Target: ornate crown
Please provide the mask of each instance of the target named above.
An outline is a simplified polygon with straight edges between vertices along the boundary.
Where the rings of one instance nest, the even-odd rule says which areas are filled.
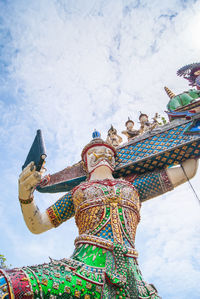
[[[83,161],[84,161],[84,157],[86,152],[91,148],[97,146],[105,146],[111,149],[114,153],[116,156],[116,149],[111,145],[102,139],[101,138],[101,134],[97,131],[95,130],[92,134],[92,138],[93,138],[83,149],[81,155]]]

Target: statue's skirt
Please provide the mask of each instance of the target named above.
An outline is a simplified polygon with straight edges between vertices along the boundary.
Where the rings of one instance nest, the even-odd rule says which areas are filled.
[[[82,244],[76,248],[70,259],[55,260],[51,260],[50,263],[39,265],[8,270],[4,270],[0,269],[0,298],[4,299],[13,298],[19,299],[44,298],[79,298],[92,299],[103,298],[107,299],[114,298],[154,298],[152,299],[160,298],[154,286],[143,281],[141,273],[138,267],[136,258],[127,257],[125,254],[125,249],[120,245],[115,244],[113,252],[99,247],[86,244]]]

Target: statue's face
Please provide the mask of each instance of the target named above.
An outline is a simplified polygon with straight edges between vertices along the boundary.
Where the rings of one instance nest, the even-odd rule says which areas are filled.
[[[100,166],[105,166],[109,167],[113,172],[114,170],[115,164],[115,160],[114,153],[111,149],[105,146],[95,146],[88,150],[86,154],[86,161],[88,172],[90,173]]]
[[[148,121],[148,117],[144,115],[140,117],[140,122],[143,123]]]
[[[134,124],[133,123],[129,121],[130,122],[127,122],[126,126],[128,130],[131,130],[133,128]]]
[[[195,77],[196,76],[199,76],[200,74],[200,70],[198,70],[194,72]]]

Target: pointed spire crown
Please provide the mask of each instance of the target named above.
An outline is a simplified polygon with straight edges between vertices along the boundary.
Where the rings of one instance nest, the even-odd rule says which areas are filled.
[[[170,99],[171,99],[176,96],[169,88],[165,86],[164,88],[166,92]]]

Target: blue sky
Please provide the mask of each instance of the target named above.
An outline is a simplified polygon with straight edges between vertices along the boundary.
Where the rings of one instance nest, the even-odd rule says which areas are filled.
[[[1,189],[0,198],[0,253],[6,256],[10,265],[20,266],[47,262],[49,256],[56,258],[69,257],[73,250],[73,241],[78,232],[73,219],[58,228],[40,235],[32,235],[26,227],[22,217],[17,197],[17,179],[37,129],[42,129],[47,149],[47,173],[54,173],[80,160],[81,148],[89,142],[94,128],[100,130],[104,139],[111,123],[115,126],[119,133],[124,129],[124,124],[129,115],[137,124],[140,111],[149,114],[151,119],[157,111],[163,116],[168,100],[163,88],[166,84],[176,94],[188,89],[187,81],[176,76],[177,69],[186,64],[200,61],[200,43],[199,39],[200,25],[200,1],[183,1],[179,0],[163,1],[89,0],[69,1],[59,0],[27,1],[23,0],[7,1],[0,0],[0,170],[1,176],[0,185]],[[178,299],[199,298],[200,261],[200,207],[188,185],[188,183],[167,194],[149,201],[143,204],[136,242],[136,247],[140,254],[139,263],[145,280],[155,284],[163,298]],[[35,198],[40,209],[44,210],[61,195],[36,194]],[[200,196],[199,171],[192,183]]]

